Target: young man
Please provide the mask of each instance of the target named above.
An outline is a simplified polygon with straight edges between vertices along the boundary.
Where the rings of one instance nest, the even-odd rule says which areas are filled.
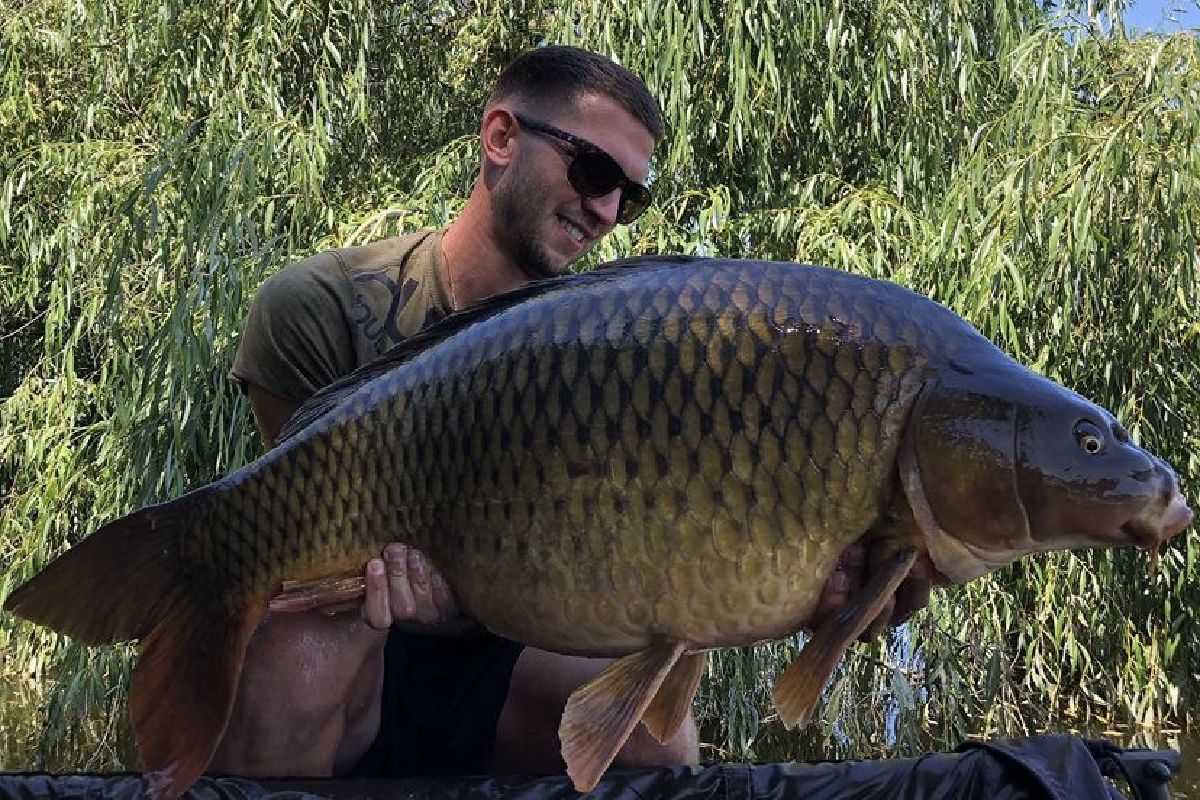
[[[532,279],[560,274],[618,224],[631,222],[651,201],[646,182],[652,151],[664,128],[657,106],[641,79],[608,59],[576,48],[545,47],[524,54],[503,71],[485,107],[481,127],[481,171],[463,213],[444,231],[426,231],[360,247],[323,253],[286,268],[266,282],[255,299],[232,373],[246,388],[265,441],[272,446],[286,420],[308,396],[447,313]],[[568,695],[611,662],[555,654],[521,646],[480,630],[446,639],[399,632],[391,627],[396,621],[441,622],[457,616],[453,596],[437,572],[416,552],[395,543],[366,566],[367,594],[359,614],[279,613],[268,615],[250,644],[231,721],[210,769],[248,775],[366,775],[399,777],[418,774],[547,773],[563,770],[556,728]],[[640,725],[616,759],[619,766],[694,763],[699,758],[695,721],[689,717],[673,739],[660,745]],[[836,608],[859,577],[862,551],[851,548],[847,571],[832,578],[823,597],[824,614]],[[918,607],[929,588],[918,581],[913,599]]]

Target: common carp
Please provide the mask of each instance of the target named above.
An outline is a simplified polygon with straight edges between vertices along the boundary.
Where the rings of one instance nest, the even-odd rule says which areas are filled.
[[[227,723],[248,638],[282,585],[326,586],[326,580],[356,573],[391,540],[423,550],[448,580],[462,609],[496,634],[547,650],[620,659],[570,697],[559,728],[563,755],[576,788],[591,789],[639,720],[661,741],[677,730],[697,689],[709,650],[784,637],[805,628],[840,552],[866,534],[878,542],[874,576],[834,619],[820,627],[774,688],[776,707],[789,726],[806,721],[841,653],[872,620],[923,550],[948,580],[963,583],[1029,553],[1059,548],[1130,545],[1153,549],[1188,526],[1193,515],[1168,464],[1135,445],[1111,413],[1013,361],[952,311],[897,285],[813,266],[770,262],[647,257],[527,285],[451,316],[311,398],[288,423],[276,448],[245,467],[177,499],[115,519],[65,553],[7,599],[6,609],[90,644],[140,639],[129,707],[143,762],[161,796],[178,796],[203,772]]]

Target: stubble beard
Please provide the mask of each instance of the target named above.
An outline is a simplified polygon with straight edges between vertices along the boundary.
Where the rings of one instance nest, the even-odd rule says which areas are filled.
[[[565,273],[568,265],[556,265],[539,237],[538,229],[544,207],[541,197],[544,193],[529,171],[518,163],[512,165],[511,179],[506,185],[498,187],[494,197],[496,225],[496,237],[501,247],[520,270],[533,280],[555,277]]]

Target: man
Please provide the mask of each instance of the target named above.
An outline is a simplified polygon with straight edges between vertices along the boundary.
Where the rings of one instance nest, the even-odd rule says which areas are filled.
[[[246,387],[264,439],[271,447],[288,417],[312,393],[449,312],[532,279],[561,274],[618,224],[632,221],[650,202],[646,181],[653,149],[664,128],[656,104],[641,79],[606,58],[574,48],[548,47],[525,53],[504,70],[486,104],[481,125],[481,171],[464,211],[444,232],[428,231],[319,255],[288,267],[265,283],[255,300],[232,374]],[[369,775],[398,777],[412,774],[543,773],[562,771],[556,727],[568,694],[610,663],[525,648],[478,630],[462,636],[439,638],[399,632],[394,621],[443,622],[458,614],[445,580],[418,553],[395,543],[366,566],[367,592],[359,614],[270,613],[250,643],[231,722],[210,768],[245,775]],[[699,759],[696,726],[691,716],[667,743],[657,743],[640,725],[617,757],[616,765],[693,763]],[[823,596],[822,614],[837,608],[861,577],[862,548],[852,548]],[[915,581],[900,606],[923,606],[929,583]]]

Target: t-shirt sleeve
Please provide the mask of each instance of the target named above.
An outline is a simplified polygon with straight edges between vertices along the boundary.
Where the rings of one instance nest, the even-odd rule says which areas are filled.
[[[300,404],[318,390],[352,371],[356,364],[352,325],[347,313],[349,288],[340,262],[332,252],[325,252],[285,267],[265,282],[259,289],[252,303],[229,376],[245,390],[250,382],[273,394]]]

